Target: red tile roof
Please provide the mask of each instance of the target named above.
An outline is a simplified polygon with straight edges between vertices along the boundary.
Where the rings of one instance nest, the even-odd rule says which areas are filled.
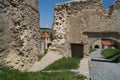
[[[109,46],[113,44],[109,41],[103,40],[105,41],[101,41],[101,43],[105,46]]]
[[[49,36],[47,32],[44,32],[42,35],[42,37],[47,38],[49,38]]]

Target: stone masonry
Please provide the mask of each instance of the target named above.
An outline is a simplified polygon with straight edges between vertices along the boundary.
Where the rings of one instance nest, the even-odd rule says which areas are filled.
[[[0,66],[8,66],[12,68],[18,69],[24,71],[29,69],[36,60],[37,62],[37,55],[40,54],[40,49],[39,41],[40,37],[39,32],[39,20],[38,4],[37,0],[0,0]]]
[[[88,56],[89,50],[90,47],[95,40],[103,38],[110,38],[115,40],[119,42],[120,42],[120,0],[118,0],[113,4],[111,5],[109,9],[105,9],[102,4],[102,1],[100,0],[73,0],[73,1],[57,4],[55,7],[55,13],[53,26],[54,40],[52,44],[52,45],[49,50],[58,52],[58,53],[63,55],[67,57],[67,56],[71,56],[71,45],[72,43],[77,44],[82,44],[84,48],[83,49],[84,56]]]

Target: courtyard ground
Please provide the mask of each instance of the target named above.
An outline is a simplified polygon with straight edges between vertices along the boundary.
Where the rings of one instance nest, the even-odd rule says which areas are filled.
[[[118,63],[113,63],[109,60],[108,59],[104,59],[104,57],[100,54],[101,52],[101,50],[96,50],[96,51],[91,53],[90,55],[91,61],[89,62],[89,66],[90,72],[91,80],[120,80],[120,64]]]

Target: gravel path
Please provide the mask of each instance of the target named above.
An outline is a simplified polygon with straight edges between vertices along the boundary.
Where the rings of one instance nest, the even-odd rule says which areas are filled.
[[[91,80],[120,80],[120,64],[116,63],[111,63],[110,60],[104,59],[102,55],[100,55],[101,50],[98,50],[96,51],[92,53],[91,52],[90,58],[91,56],[91,61],[89,63],[89,68],[90,72]]]

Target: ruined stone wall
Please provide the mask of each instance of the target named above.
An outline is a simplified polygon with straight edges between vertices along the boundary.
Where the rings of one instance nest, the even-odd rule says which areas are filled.
[[[62,53],[63,55],[67,55],[63,52],[69,53],[67,51],[67,49],[63,48],[67,45],[65,45],[67,30],[66,32],[68,23],[68,17],[66,9],[66,5],[60,6],[62,5],[57,5],[55,8],[55,12],[54,21],[53,26],[54,24],[53,31],[54,41],[52,43],[52,47],[51,45],[50,50],[56,51],[61,54]]]
[[[40,54],[40,49],[39,41],[40,37],[39,32],[39,18],[38,5],[37,0],[0,0],[0,62],[1,60],[0,65],[4,65],[9,66],[16,69],[23,70],[23,71],[29,69],[34,62],[37,61],[37,55]]]
[[[96,39],[104,37],[111,37],[115,38],[120,39],[120,19],[120,2],[119,0],[110,7],[110,9],[105,9],[102,5],[102,4],[101,0],[85,0],[81,1],[73,1],[65,3],[63,3],[56,5],[55,10],[55,17],[53,31],[56,32],[54,33],[59,35],[55,35],[55,41],[57,40],[56,44],[59,44],[59,46],[61,46],[58,48],[65,51],[61,53],[69,56],[71,55],[71,43],[75,43],[82,44],[80,43],[84,44],[84,53],[86,56],[89,52],[89,49],[91,45]],[[60,13],[62,14],[62,18],[58,17],[56,21],[56,16],[60,16],[61,15],[56,13]],[[64,26],[62,21],[63,20],[65,19],[66,24]],[[61,42],[59,41],[63,40],[64,38],[63,44],[60,44],[59,43]],[[60,38],[59,37],[59,36],[65,36]],[[88,35],[93,34],[90,36]],[[66,14],[64,13],[65,11],[66,13]],[[65,27],[65,29],[62,28]],[[62,45],[63,45],[65,46],[63,47]],[[60,32],[62,33],[57,33]],[[65,15],[67,16],[64,16]],[[63,34],[64,33],[66,34]],[[61,48],[62,46],[62,49]]]

